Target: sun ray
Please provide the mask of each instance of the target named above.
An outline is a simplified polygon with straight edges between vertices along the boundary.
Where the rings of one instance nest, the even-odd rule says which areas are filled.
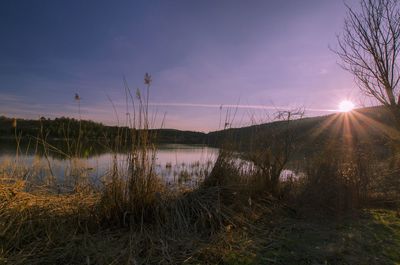
[[[338,115],[337,114],[333,114],[330,116],[322,122],[319,126],[314,128],[311,134],[312,139],[313,138],[317,138],[318,137],[326,130],[331,126],[332,126],[334,122],[338,119]]]
[[[354,112],[354,114],[357,119],[357,120],[361,121],[365,124],[367,124],[370,128],[380,133],[385,136],[390,138],[394,138],[399,137],[399,132],[394,128],[388,125],[374,119],[360,112]]]

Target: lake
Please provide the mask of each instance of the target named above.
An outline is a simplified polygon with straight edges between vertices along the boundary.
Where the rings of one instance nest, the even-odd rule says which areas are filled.
[[[58,182],[67,185],[71,182],[71,177],[78,175],[89,179],[96,183],[101,183],[105,175],[111,171],[115,157],[121,167],[126,166],[126,155],[122,153],[117,154],[105,151],[94,151],[89,155],[84,158],[74,159],[67,159],[59,154],[48,155],[48,159],[44,156],[43,152],[39,151],[37,146],[24,142],[21,146],[20,151],[18,156],[16,156],[16,146],[15,141],[3,141],[0,141],[0,172],[3,175],[12,175],[13,169],[13,165],[18,164],[19,168],[24,168],[26,172],[24,177],[28,180],[33,179],[43,181],[48,177],[52,175],[56,177]],[[166,184],[182,183],[188,185],[193,185],[201,181],[206,174],[211,171],[213,165],[218,155],[218,149],[206,146],[198,145],[172,144],[161,144],[157,146],[156,158],[154,167],[155,171]]]
[[[45,183],[49,181],[49,177],[53,175],[59,185],[66,187],[73,187],[77,181],[87,180],[95,184],[100,185],[105,182],[115,163],[121,168],[127,169],[127,156],[123,153],[113,153],[104,148],[96,147],[96,144],[91,144],[89,154],[79,158],[67,159],[58,152],[49,153],[47,159],[39,146],[25,141],[21,143],[18,157],[16,154],[16,145],[15,141],[8,141],[2,140],[0,143],[0,176],[21,176],[26,180],[33,182]],[[195,186],[204,179],[204,177],[210,173],[219,153],[219,149],[202,145],[170,144],[161,144],[157,146],[156,159],[154,165],[154,169],[156,173],[165,184],[170,185],[180,184],[186,186]],[[290,169],[285,169],[281,174],[281,179],[285,180],[298,177],[300,176]],[[62,151],[66,148],[63,142],[54,142],[51,144]],[[247,168],[252,168],[252,163],[246,162]]]

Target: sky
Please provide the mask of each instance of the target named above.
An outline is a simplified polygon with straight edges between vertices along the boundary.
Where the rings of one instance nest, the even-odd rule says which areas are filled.
[[[347,98],[361,105],[360,96],[352,76],[339,66],[339,58],[330,50],[337,47],[336,35],[342,31],[346,10],[344,2],[340,0],[276,0],[252,1],[223,0],[211,1],[185,0],[151,1],[55,0],[5,0],[0,2],[0,115],[23,118],[56,117],[65,116],[93,120],[112,125],[124,125],[126,118],[126,95],[123,81],[124,76],[133,95],[137,89],[145,92],[143,77],[146,72],[152,75],[149,103],[155,127],[173,128],[186,130],[207,131],[222,129],[225,119],[234,127],[273,120],[276,110],[288,110],[300,107],[305,108],[305,116],[326,115],[337,110],[340,102]],[[347,0],[348,5],[357,7],[358,0]],[[74,98],[76,92],[80,97],[80,108]]]

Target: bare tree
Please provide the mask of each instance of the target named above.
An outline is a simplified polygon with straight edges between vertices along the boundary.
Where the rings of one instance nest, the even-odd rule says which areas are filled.
[[[300,108],[294,110],[284,111],[277,111],[275,119],[281,123],[276,123],[277,128],[271,128],[266,132],[255,132],[254,138],[257,144],[247,155],[246,158],[254,164],[265,181],[267,187],[273,195],[279,195],[279,190],[280,178],[281,174],[295,150],[295,145],[297,138],[297,134],[293,123],[298,119],[302,118],[304,114],[304,109]]]
[[[361,0],[361,6],[359,10],[356,10],[347,5],[347,18],[345,19],[344,30],[342,34],[338,36],[338,48],[334,51],[341,59],[343,68],[353,74],[361,91],[367,95],[373,97],[382,104],[390,109],[391,113],[395,115],[397,126],[400,126],[400,103],[399,92],[400,71],[398,63],[398,59],[400,48],[400,12],[398,0]]]

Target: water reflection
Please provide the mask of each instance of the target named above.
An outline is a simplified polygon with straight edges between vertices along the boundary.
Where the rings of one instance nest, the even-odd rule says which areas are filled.
[[[49,152],[47,158],[44,154],[43,150],[39,144],[26,141],[22,142],[16,157],[16,146],[15,141],[3,141],[0,141],[0,176],[19,176],[29,181],[34,182],[46,183],[54,180],[63,187],[73,187],[78,182],[87,181],[93,184],[101,185],[107,181],[107,177],[116,163],[120,169],[127,169],[127,156],[122,152],[119,153],[111,152],[99,144],[91,144],[89,155],[79,158],[67,158],[58,152]],[[198,145],[172,144],[162,144],[157,146],[156,159],[154,165],[154,170],[161,180],[168,185],[180,184],[190,186],[196,186],[206,176],[210,173],[218,155],[218,149],[210,147]],[[286,168],[281,174],[281,179],[285,181],[298,178],[300,174]],[[254,165],[250,162],[237,158],[238,165],[242,170],[250,172],[255,170]],[[63,152],[68,152],[62,148],[66,148],[65,142],[51,142],[51,144]],[[17,169],[20,171],[16,174]]]
[[[52,175],[56,179],[57,183],[62,183],[65,187],[73,184],[79,176],[80,181],[86,178],[92,182],[100,184],[105,181],[105,177],[111,170],[115,161],[121,168],[126,168],[127,158],[126,154],[108,152],[104,149],[98,148],[85,158],[73,159],[67,159],[58,153],[50,152],[48,157],[44,156],[42,151],[38,151],[40,147],[31,143],[22,143],[18,156],[16,156],[16,147],[15,143],[2,141],[0,147],[0,174],[10,176],[15,174],[15,169],[16,165],[21,169],[30,169],[21,173],[26,180],[32,180],[46,182]],[[168,184],[179,183],[189,185],[197,184],[212,168],[214,162],[218,154],[218,149],[205,146],[176,144],[162,144],[157,147],[156,158],[154,168],[157,175]],[[51,143],[59,147],[56,148],[62,148],[62,143]]]

